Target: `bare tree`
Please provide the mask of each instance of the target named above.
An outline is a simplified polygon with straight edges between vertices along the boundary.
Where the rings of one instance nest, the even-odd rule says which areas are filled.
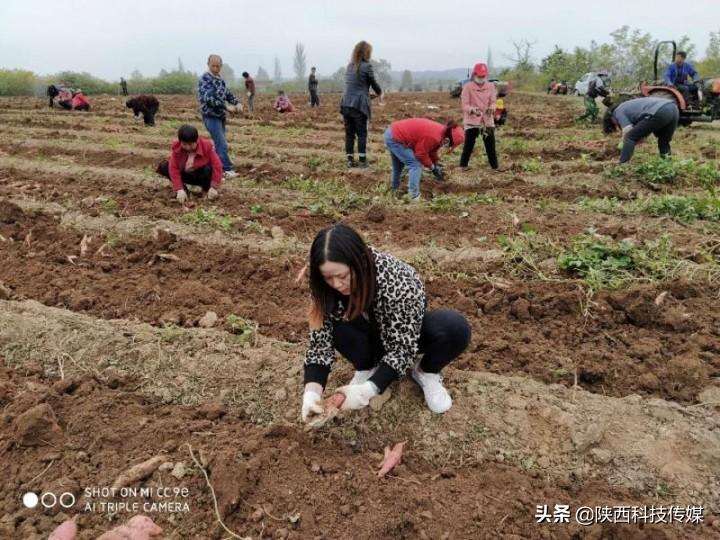
[[[305,51],[304,50],[304,46],[302,43],[298,42],[295,47],[295,52],[293,64],[296,77],[300,80],[304,79],[307,67]]]
[[[259,66],[255,78],[258,81],[269,81],[270,79],[269,75],[265,69],[261,66]]]
[[[274,65],[274,82],[279,83],[281,82],[282,78],[282,73],[279,59],[276,55]]]
[[[513,41],[513,45],[515,50],[515,55],[506,55],[508,59],[512,61],[516,70],[520,72],[532,72],[534,69],[534,65],[532,59],[532,52],[533,48],[536,44],[536,40],[531,42],[525,39],[518,41]]]

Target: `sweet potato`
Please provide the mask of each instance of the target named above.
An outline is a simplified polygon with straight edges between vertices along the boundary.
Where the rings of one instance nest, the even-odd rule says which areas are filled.
[[[383,461],[377,474],[379,479],[383,477],[401,463],[403,447],[406,441],[398,443],[390,451],[390,447],[385,447],[385,453]]]
[[[113,488],[117,489],[128,486],[134,483],[144,479],[152,474],[160,465],[166,461],[166,457],[162,456],[156,456],[132,467],[128,469],[119,475],[113,484]]]
[[[100,536],[97,540],[148,540],[163,533],[163,529],[154,523],[149,517],[142,515],[137,515],[132,518],[126,523],[114,528]]]
[[[336,409],[340,409],[345,399],[345,395],[339,392],[336,392],[321,402],[320,405],[325,409],[335,408]]]
[[[53,530],[50,535],[48,540],[75,540],[77,536],[78,532],[78,528],[76,523],[73,518],[65,521],[60,525]]]

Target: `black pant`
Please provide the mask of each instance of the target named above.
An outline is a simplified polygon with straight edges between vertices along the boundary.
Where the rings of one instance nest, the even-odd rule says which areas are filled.
[[[467,167],[469,163],[475,144],[477,138],[480,134],[480,128],[471,128],[465,130],[465,139],[460,162],[460,167]],[[497,169],[499,165],[496,151],[494,129],[491,127],[486,127],[483,139],[486,152],[490,166],[494,169]]]
[[[620,159],[620,163],[624,163],[630,160],[634,152],[635,147],[638,142],[653,133],[657,138],[658,149],[661,156],[671,155],[671,146],[670,144],[679,120],[679,111],[676,105],[672,101],[664,105],[653,115],[646,115],[638,122],[633,127],[625,136],[623,142],[623,146]]]
[[[141,112],[143,114],[144,124],[150,126],[154,126],[155,122],[154,118],[159,109],[159,105],[154,105],[152,106],[144,107],[141,109],[137,109],[133,111],[137,117]]]
[[[72,109],[72,104],[71,100],[65,100],[61,101],[58,101],[58,103],[63,109],[70,110]]]
[[[348,157],[354,157],[354,151],[355,139],[357,136],[358,146],[358,153],[361,160],[365,160],[367,143],[368,125],[368,117],[360,111],[354,108],[348,107],[343,107],[342,112],[345,129],[345,150]]]
[[[311,101],[311,107],[319,107],[320,105],[320,101],[319,96],[317,90],[315,90],[311,89],[310,91],[309,89]]]
[[[471,331],[469,324],[460,313],[450,310],[427,311],[423,319],[418,345],[420,353],[425,353],[419,365],[425,373],[438,373],[465,350],[470,341]],[[335,348],[352,363],[356,370],[368,370],[376,366],[385,354],[377,324],[372,320],[368,320],[361,316],[353,320],[334,323],[333,334]]]
[[[212,166],[209,164],[191,172],[181,171],[181,178],[184,186],[191,185],[199,185],[205,193],[210,189],[212,177]],[[169,164],[168,160],[162,160],[159,164],[156,170],[157,173],[170,179],[169,168]]]

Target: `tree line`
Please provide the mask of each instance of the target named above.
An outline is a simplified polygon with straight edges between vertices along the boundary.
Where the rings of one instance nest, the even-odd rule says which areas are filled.
[[[606,68],[610,70],[614,87],[635,87],[639,81],[652,79],[654,49],[657,40],[647,32],[624,26],[610,33],[611,41],[599,44],[593,41],[586,47],[577,46],[570,51],[556,45],[551,53],[536,62],[533,54],[536,42],[521,40],[513,43],[514,53],[505,56],[511,66],[490,74],[513,82],[516,89],[543,90],[550,79],[564,80],[572,83],[588,71]],[[62,81],[89,94],[120,94],[119,81],[107,81],[85,72],[64,71],[51,75],[41,76],[27,70],[13,69],[0,69],[0,95],[43,95],[48,85]],[[129,93],[180,94],[196,93],[198,74],[186,69],[179,58],[177,67],[171,70],[161,70],[155,77],[146,77],[136,70],[127,78]],[[303,43],[296,43],[293,56],[294,79],[283,78],[280,59],[275,57],[272,77],[264,67],[260,66],[252,74],[259,92],[276,92],[279,88],[289,92],[303,92],[307,90],[308,57]],[[697,58],[698,51],[688,36],[681,36],[677,41],[679,50],[686,51],[700,73],[707,78],[720,76],[720,31],[710,33],[709,43],[702,58]],[[404,69],[397,87],[400,91],[445,90],[453,81],[435,81],[413,82],[412,72]],[[318,74],[322,92],[343,92],[346,66],[340,66],[331,74]],[[390,62],[381,58],[373,61],[376,75],[382,87],[388,89],[393,87]],[[230,65],[225,62],[222,74],[231,89],[242,93],[243,81]],[[671,61],[669,49],[661,52],[661,71]]]
[[[530,90],[542,90],[551,79],[564,80],[571,84],[587,72],[604,68],[609,70],[615,87],[636,87],[640,81],[648,81],[652,79],[655,47],[659,40],[639,29],[632,29],[628,26],[624,26],[610,33],[611,40],[605,44],[592,41],[588,47],[576,47],[569,51],[556,45],[551,53],[543,58],[538,63],[534,62],[533,51],[536,43],[528,40],[514,41],[514,53],[506,56],[513,66],[501,70],[497,75],[502,78],[512,80],[517,88],[524,88]],[[686,34],[675,39],[678,49],[686,52],[700,74],[706,78],[720,77],[720,31],[710,33],[709,43],[702,58],[698,58],[699,51]],[[658,62],[659,78],[672,58],[671,46],[667,46],[660,50]],[[674,35],[662,39],[673,39]]]

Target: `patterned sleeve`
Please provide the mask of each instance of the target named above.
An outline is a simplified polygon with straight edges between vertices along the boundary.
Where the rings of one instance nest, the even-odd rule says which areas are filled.
[[[333,325],[332,321],[326,317],[322,328],[310,332],[309,346],[305,358],[305,365],[316,364],[331,368],[335,361],[335,352],[332,333]]]
[[[205,75],[199,79],[199,93],[200,101],[212,108],[224,108],[224,102],[220,100],[217,96],[216,88],[212,77]]]
[[[381,361],[390,366],[400,376],[404,375],[407,370],[414,364],[417,352],[422,323],[425,314],[426,302],[424,287],[418,277],[413,273],[403,271],[403,279],[383,300],[384,305],[379,305],[377,311],[378,323],[385,354]]]

